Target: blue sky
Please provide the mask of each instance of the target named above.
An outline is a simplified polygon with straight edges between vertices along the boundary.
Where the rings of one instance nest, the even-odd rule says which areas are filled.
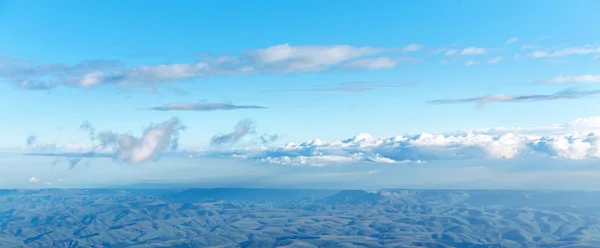
[[[256,163],[264,171],[306,170],[312,176],[329,169],[347,175],[358,168],[372,178],[380,166],[394,166],[394,173],[415,173],[410,166],[441,166],[468,158],[488,166],[549,159],[559,164],[591,163],[600,156],[596,148],[597,113],[600,76],[600,34],[591,29],[600,19],[594,11],[600,8],[600,1],[576,1],[552,1],[383,1],[375,3],[364,1],[223,1],[215,2],[181,1],[174,3],[163,1],[0,1],[0,97],[4,104],[0,104],[0,149],[11,153],[10,158],[37,169],[32,171],[4,165],[4,169],[24,178],[2,186],[24,186],[31,177],[53,180],[71,178],[116,168],[151,174],[160,171],[169,182],[180,180],[177,167],[164,172],[156,164],[169,164],[176,154],[192,157],[188,163],[206,175],[208,163],[196,159],[215,159],[232,167],[213,176],[226,181],[234,177],[237,166]],[[74,161],[78,166],[58,172],[51,165],[56,161]],[[124,175],[116,184],[136,183],[143,179]],[[456,130],[490,128],[471,136]],[[93,127],[93,134],[78,128],[87,120]],[[412,186],[428,186],[424,178]],[[547,173],[555,168],[535,169]],[[402,134],[404,139],[388,140]],[[28,145],[26,137],[34,137]]]

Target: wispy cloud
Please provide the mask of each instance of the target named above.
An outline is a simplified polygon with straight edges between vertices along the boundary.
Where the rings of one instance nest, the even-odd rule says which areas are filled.
[[[501,62],[503,59],[503,57],[496,57],[492,58],[488,60],[488,64],[495,64]]]
[[[345,63],[340,66],[341,69],[375,69],[392,68],[397,66],[399,60],[389,57],[379,57],[377,58],[368,58],[349,61]]]
[[[423,49],[424,46],[419,44],[410,44],[406,46],[402,49],[406,52],[413,52],[418,51],[422,49]]]
[[[326,88],[312,88],[302,89],[280,90],[276,90],[262,91],[265,92],[307,92],[330,93],[350,93],[361,92],[378,89],[408,88],[412,86],[408,85],[389,85],[377,84],[366,82],[346,82],[348,83],[341,84],[337,86]]]
[[[185,128],[177,118],[173,118],[169,120],[155,125],[153,124],[146,128],[141,137],[136,137],[129,133],[118,133],[111,131],[107,131],[96,133],[93,127],[87,122],[81,125],[80,129],[87,132],[90,136],[91,144],[76,144],[59,146],[55,145],[37,145],[28,150],[24,155],[39,156],[48,156],[68,158],[69,168],[71,169],[81,162],[81,158],[98,157],[110,157],[118,161],[130,164],[138,164],[144,162],[158,159],[164,152],[177,150],[179,137],[179,132]]]
[[[475,60],[469,60],[464,64],[467,66],[471,66],[479,64],[479,62]]]
[[[266,109],[267,107],[255,105],[238,105],[222,103],[189,103],[191,104],[185,103],[172,103],[166,105],[149,108],[149,110],[162,111],[208,111],[227,110],[250,109]]]
[[[509,44],[515,43],[521,40],[520,39],[519,37],[514,37],[509,39],[504,43],[508,45]]]
[[[483,48],[473,47],[466,47],[468,48],[464,48],[460,53],[460,55],[482,55],[487,53],[487,49]]]
[[[551,36],[546,35],[544,36],[538,36],[537,39],[539,41],[546,40],[551,38]]]
[[[256,128],[254,122],[248,119],[244,119],[237,123],[234,129],[231,133],[216,135],[212,137],[210,142],[212,146],[225,145],[230,145],[234,144],[243,138],[250,134],[256,134]]]
[[[500,94],[490,95],[479,97],[469,98],[447,99],[437,100],[431,101],[428,103],[439,104],[446,104],[469,103],[476,103],[479,107],[487,103],[496,102],[522,102],[545,101],[583,98],[588,96],[600,94],[600,90],[579,90],[575,88],[567,88],[567,89],[559,91],[553,94],[548,94],[514,95]]]
[[[66,64],[36,64],[16,62],[13,60],[3,59],[3,65],[0,69],[0,78],[26,89],[36,90],[47,89],[63,86],[87,88],[110,84],[123,85],[153,85],[205,77],[257,74],[278,74],[312,72],[344,69],[365,70],[396,67],[398,60],[388,55],[399,52],[398,50],[373,47],[360,47],[345,45],[311,46],[293,46],[289,44],[282,44],[261,49],[251,50],[235,56],[203,56],[198,62],[145,65],[130,67],[119,61],[111,60],[92,60],[70,65]],[[412,46],[406,48],[413,49],[416,47]]]
[[[483,55],[487,53],[488,53],[488,49],[472,46],[462,49],[447,49],[444,54],[447,56],[466,56]]]
[[[577,76],[560,76],[540,81],[540,82],[537,83],[544,84],[551,84],[572,83],[600,83],[600,75],[579,75]]]
[[[529,54],[529,57],[534,58],[550,58],[567,56],[574,55],[581,55],[600,54],[600,46],[590,45],[584,45],[582,46],[572,47],[568,47],[556,50],[537,50]]]

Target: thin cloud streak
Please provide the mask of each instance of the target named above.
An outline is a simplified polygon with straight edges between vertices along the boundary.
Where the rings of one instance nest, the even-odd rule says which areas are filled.
[[[393,85],[373,84],[365,82],[350,82],[348,83],[341,84],[337,86],[326,88],[311,88],[301,89],[279,90],[274,90],[262,91],[267,93],[282,92],[305,92],[328,93],[355,93],[378,89],[390,89],[409,88],[413,87],[409,85]]]
[[[198,103],[194,104],[178,103],[174,103],[155,107],[153,107],[145,110],[164,111],[208,111],[227,110],[250,109],[266,109],[267,107],[255,105],[239,105],[220,103]]]
[[[568,88],[552,94],[511,95],[503,94],[497,94],[478,97],[469,98],[447,99],[429,101],[429,103],[436,104],[447,104],[470,103],[477,103],[478,106],[481,106],[487,103],[494,102],[523,102],[546,101],[556,100],[577,99],[583,98],[589,96],[596,95],[600,94],[600,90],[579,90],[576,88]]]

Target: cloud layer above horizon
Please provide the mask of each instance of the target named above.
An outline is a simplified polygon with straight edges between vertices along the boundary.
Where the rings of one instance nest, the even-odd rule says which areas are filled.
[[[96,134],[90,128],[90,133],[101,144],[79,145],[52,146],[53,150],[44,150],[45,146],[39,146],[28,154],[35,155],[81,157],[110,156],[120,161],[135,164],[157,159],[162,156],[215,157],[241,159],[273,164],[299,166],[321,166],[364,163],[397,164],[425,163],[429,161],[444,160],[488,159],[545,158],[571,160],[600,159],[600,117],[590,117],[575,120],[566,124],[534,127],[519,127],[513,128],[505,127],[471,130],[460,130],[443,133],[424,133],[383,138],[376,137],[363,133],[344,140],[325,141],[317,139],[299,143],[289,143],[281,145],[268,145],[277,139],[276,135],[269,136],[265,134],[259,139],[271,139],[256,145],[247,144],[241,147],[235,147],[236,143],[243,138],[256,133],[255,125],[251,120],[245,119],[240,121],[231,133],[214,136],[210,142],[221,148],[198,151],[176,149],[180,131],[184,126],[176,118],[157,125],[152,125],[138,138],[128,134],[118,134],[110,131]],[[26,143],[33,142],[30,135]]]

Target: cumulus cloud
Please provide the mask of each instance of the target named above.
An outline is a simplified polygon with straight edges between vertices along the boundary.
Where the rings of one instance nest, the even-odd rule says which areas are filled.
[[[296,89],[286,90],[275,90],[263,91],[266,92],[306,92],[329,93],[352,93],[361,92],[378,89],[408,88],[412,86],[406,85],[391,85],[377,84],[366,82],[362,82],[349,82],[338,85],[333,87],[319,88]]]
[[[568,88],[552,94],[542,94],[520,95],[514,95],[500,94],[490,95],[478,97],[469,98],[447,99],[437,100],[431,101],[428,103],[439,104],[445,104],[468,103],[476,103],[479,107],[487,103],[496,102],[522,102],[545,101],[583,98],[588,96],[600,94],[600,90],[582,90],[574,88]]]
[[[28,181],[31,183],[37,183],[41,181],[39,178],[35,177],[30,177]]]
[[[514,37],[509,39],[504,43],[508,45],[509,44],[510,44],[520,41],[520,38],[518,37]]]
[[[178,149],[179,132],[185,128],[177,118],[174,118],[156,125],[151,124],[143,133],[141,137],[136,137],[128,133],[118,133],[111,131],[105,131],[96,134],[95,130],[89,122],[83,123],[79,128],[89,133],[92,144],[70,144],[59,146],[55,145],[37,146],[25,153],[26,155],[45,156],[63,157],[69,163],[69,169],[73,169],[76,166],[81,163],[83,158],[94,157],[110,157],[118,161],[131,164],[138,164],[144,162],[158,159],[165,152],[172,151]],[[56,160],[53,165],[62,161]]]
[[[571,83],[600,83],[600,75],[580,75],[578,76],[560,76],[541,81],[538,83],[546,84],[550,84]]]
[[[130,134],[120,134],[109,131],[98,134],[97,139],[101,142],[100,147],[111,147],[117,160],[132,164],[136,164],[151,160],[157,159],[163,152],[176,149],[178,145],[179,133],[184,127],[178,119],[174,118],[157,125],[151,125],[146,129],[141,137],[135,137]]]
[[[600,159],[600,117],[581,118],[565,124],[533,127],[502,127],[471,130],[460,130],[443,133],[426,133],[379,138],[365,133],[343,140],[328,141],[317,139],[299,143],[290,143],[280,146],[253,148],[240,148],[219,152],[217,156],[227,156],[235,158],[255,160],[273,164],[295,166],[312,166],[319,167],[346,164],[405,164],[409,166],[436,160],[497,159],[540,158],[544,157],[569,160]],[[213,156],[217,155],[208,153],[204,156]]]
[[[235,143],[239,141],[248,135],[256,133],[256,128],[254,122],[248,119],[245,119],[238,122],[231,133],[216,135],[211,138],[210,144],[214,146],[223,145],[230,145]]]
[[[266,107],[255,105],[238,105],[222,103],[197,103],[193,104],[183,103],[173,103],[165,105],[149,108],[149,110],[162,111],[173,111],[177,110],[182,111],[207,111],[226,110],[249,109],[265,109]]]
[[[593,45],[584,45],[582,46],[572,47],[568,47],[555,50],[536,50],[529,54],[529,57],[534,58],[550,58],[567,56],[576,55],[581,55],[600,54],[600,47]]]
[[[358,70],[396,67],[398,61],[386,55],[392,50],[373,47],[358,47],[346,45],[311,46],[293,46],[289,44],[282,44],[261,49],[251,50],[236,56],[203,56],[199,61],[193,62],[133,66],[127,66],[119,61],[109,60],[94,60],[86,61],[76,64],[34,64],[13,60],[5,60],[0,68],[0,78],[25,89],[36,90],[50,89],[59,86],[65,86],[87,88],[108,84],[129,85],[152,85],[192,79],[202,77],[257,74],[272,74],[310,72],[338,69],[354,69]]]

